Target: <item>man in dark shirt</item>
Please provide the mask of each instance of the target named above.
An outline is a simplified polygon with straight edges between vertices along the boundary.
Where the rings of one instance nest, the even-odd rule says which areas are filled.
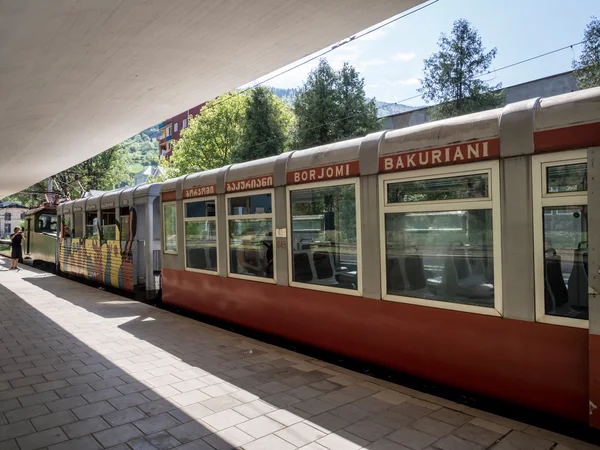
[[[19,227],[14,227],[14,233],[10,236],[11,244],[11,266],[10,270],[16,270],[18,263],[22,258],[22,241],[25,239]]]

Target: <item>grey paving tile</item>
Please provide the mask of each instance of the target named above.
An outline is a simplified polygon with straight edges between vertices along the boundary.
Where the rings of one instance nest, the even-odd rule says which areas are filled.
[[[3,450],[20,450],[18,445],[15,439],[14,439],[9,440],[0,442],[0,448]]]
[[[308,386],[300,386],[293,389],[287,391],[286,394],[287,394],[300,400],[306,400],[323,395],[321,391],[315,389]]]
[[[369,420],[377,423],[393,430],[397,430],[406,426],[414,422],[415,419],[408,417],[402,415],[390,410],[386,410],[376,414],[369,416]]]
[[[75,422],[79,419],[70,411],[66,410],[52,413],[46,415],[33,418],[31,421],[35,428],[39,431],[61,426],[70,423]]]
[[[160,414],[138,420],[133,424],[138,428],[145,434],[150,434],[172,428],[180,424],[180,422],[170,415],[166,413]]]
[[[53,445],[48,448],[48,450],[102,450],[102,446],[91,436],[84,436],[79,438]]]
[[[129,448],[133,450],[158,450],[155,446],[150,443],[145,437],[139,437],[131,440],[126,443]]]
[[[145,436],[148,442],[159,450],[166,450],[181,445],[181,442],[179,441],[166,431],[161,431],[156,433]]]
[[[457,411],[451,410],[447,408],[442,408],[438,410],[431,413],[428,417],[447,423],[454,426],[458,427],[468,422],[473,419],[473,416],[468,415]]]
[[[114,398],[119,397],[122,395],[119,391],[111,387],[111,388],[104,389],[89,393],[83,394],[82,397],[86,399],[90,403],[95,403],[100,401]]]
[[[110,428],[110,425],[100,417],[93,417],[91,418],[72,423],[62,426],[63,429],[68,436],[72,439],[82,436],[94,433]]]
[[[71,386],[55,390],[55,393],[61,398],[66,398],[91,392],[95,390],[88,384],[81,384],[76,386]]]
[[[442,450],[482,450],[487,447],[466,440],[461,438],[454,435],[447,435],[432,445],[434,448]]]
[[[40,392],[53,391],[51,390],[62,388],[70,385],[64,380],[54,380],[52,381],[48,381],[46,382],[33,385],[33,388],[37,391],[35,392]]]
[[[145,413],[149,415],[155,415],[175,410],[178,407],[174,403],[166,399],[161,399],[153,401],[138,405],[137,407]]]
[[[304,446],[321,438],[327,435],[327,433],[309,425],[310,424],[300,422],[290,426],[276,432],[275,434],[286,441],[298,447]]]
[[[242,404],[242,402],[234,398],[229,395],[224,395],[217,397],[204,400],[199,403],[215,412],[223,411],[229,409],[236,407]],[[183,402],[182,406],[186,406],[190,404],[193,400],[197,400],[199,397],[193,394],[187,401]],[[174,397],[170,399],[174,401]]]
[[[42,375],[32,375],[34,376],[23,377],[10,380],[10,385],[15,388],[25,386],[31,385],[47,381]]]
[[[131,424],[125,424],[120,426],[108,429],[98,432],[93,435],[100,444],[105,447],[115,446],[116,445],[127,442],[142,435],[142,432]]]
[[[91,382],[89,384],[94,390],[98,391],[110,388],[119,387],[127,384],[123,380],[117,377],[109,378]]]
[[[237,425],[237,427],[249,435],[250,435],[256,439],[263,437],[267,435],[275,432],[284,428],[284,425],[276,421],[265,416],[261,416]]]
[[[0,413],[1,413],[12,410],[21,408],[21,404],[19,402],[16,398],[12,398],[14,399],[3,400],[5,401],[0,401]]]
[[[225,429],[243,422],[249,420],[244,416],[231,409],[223,411],[205,417],[201,420],[217,430]]]
[[[454,431],[453,434],[462,438],[485,446],[489,446],[501,438],[503,435],[482,427],[467,423]],[[515,435],[514,437],[518,442],[520,436]],[[529,442],[526,439],[525,442]]]
[[[34,405],[10,411],[5,413],[5,416],[8,422],[12,423],[33,418],[34,417],[41,416],[49,413],[48,408],[44,405]]]
[[[270,435],[244,445],[244,450],[294,450],[296,447],[288,442],[275,435]]]
[[[79,419],[84,419],[96,416],[103,415],[110,412],[115,411],[115,408],[106,401],[103,401],[95,403],[78,407],[77,407],[72,410]]]
[[[411,403],[407,402],[403,402],[391,408],[391,411],[395,412],[401,415],[415,419],[419,419],[433,412],[431,409]]]
[[[435,437],[415,429],[405,427],[387,436],[387,439],[403,445],[413,450],[421,450],[435,442],[438,439]]]
[[[555,446],[553,442],[526,434],[522,432],[513,430],[513,431],[503,438],[499,443],[494,446],[494,450],[548,450]]]
[[[190,422],[173,427],[167,430],[169,434],[173,436],[179,441],[183,443],[190,442],[196,440],[213,433],[211,429],[202,423],[195,421]]]
[[[213,449],[215,448],[208,444],[204,441],[204,440],[200,439],[199,440],[193,441],[182,445],[175,448],[174,450],[215,450]]]
[[[32,433],[35,433],[35,429],[28,419],[24,421],[18,422],[1,426],[0,427],[0,442],[8,440],[14,438]]]
[[[440,438],[448,434],[453,431],[457,427],[438,420],[432,419],[429,417],[424,417],[419,419],[411,424],[411,427],[424,432],[433,436]]]
[[[17,438],[17,442],[22,450],[35,450],[68,440],[68,438],[65,434],[62,429],[57,427],[27,435],[22,437]]]
[[[79,396],[73,396],[75,397],[70,397],[53,401],[46,403],[46,407],[52,412],[56,412],[68,409],[71,409],[88,404],[88,403],[83,397]]]
[[[334,415],[329,412],[323,413],[309,418],[305,421],[310,425],[315,427],[327,433],[335,432],[341,429],[346,427],[352,423],[338,416]]]
[[[295,404],[294,405],[295,408],[308,412],[312,415],[316,415],[334,409],[335,407],[329,403],[323,401],[317,398],[312,398]]]
[[[317,443],[331,450],[356,450],[368,445],[368,442],[358,437],[344,431],[339,432],[330,434],[327,436],[318,440]]]
[[[371,414],[370,412],[360,408],[353,404],[347,404],[340,407],[330,410],[331,413],[340,417],[346,420],[351,423],[357,422],[366,418]]]
[[[140,405],[148,402],[148,399],[139,393],[131,393],[133,394],[124,395],[108,400],[108,401],[116,410],[125,409],[134,406]]]
[[[23,407],[36,405],[45,403],[59,399],[58,395],[53,391],[46,391],[48,392],[43,392],[26,396],[24,397],[19,397],[19,401]]]
[[[362,420],[351,425],[345,428],[345,431],[371,442],[375,441],[382,438],[393,431],[393,430],[375,422],[368,420]]]
[[[411,449],[398,443],[391,441],[387,438],[383,438],[373,443],[369,444],[368,449],[371,450],[411,450]]]

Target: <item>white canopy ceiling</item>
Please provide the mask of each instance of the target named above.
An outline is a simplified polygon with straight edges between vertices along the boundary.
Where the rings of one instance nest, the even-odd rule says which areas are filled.
[[[82,0],[0,0],[0,197],[16,192],[101,152],[148,127],[364,29],[418,4],[420,0]]]

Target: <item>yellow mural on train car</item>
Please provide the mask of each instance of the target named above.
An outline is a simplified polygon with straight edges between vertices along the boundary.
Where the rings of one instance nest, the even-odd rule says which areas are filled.
[[[129,220],[130,228],[126,234],[129,240],[121,240],[121,228],[119,223],[116,228],[116,239],[110,240],[91,238],[70,238],[70,230],[63,225],[61,234],[59,252],[59,263],[61,272],[75,275],[110,286],[132,292],[134,291],[133,236],[131,225],[133,221]]]

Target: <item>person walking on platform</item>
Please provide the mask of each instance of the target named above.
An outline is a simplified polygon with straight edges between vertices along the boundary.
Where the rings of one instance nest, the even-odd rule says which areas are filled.
[[[10,270],[16,270],[19,261],[22,261],[22,242],[25,238],[22,232],[19,227],[14,227],[14,233],[10,236],[11,244],[11,266]]]

